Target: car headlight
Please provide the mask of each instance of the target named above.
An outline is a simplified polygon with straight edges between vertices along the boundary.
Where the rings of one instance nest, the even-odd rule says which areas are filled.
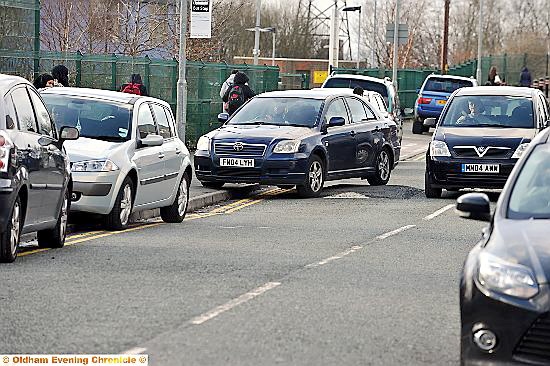
[[[451,155],[447,145],[445,142],[437,140],[433,140],[430,144],[430,156],[433,157],[450,157]]]
[[[519,159],[527,149],[529,145],[529,143],[521,143],[515,151],[512,157],[513,158],[517,158]]]
[[[209,138],[205,136],[201,136],[198,141],[196,149],[200,151],[210,151],[210,140]]]
[[[278,142],[273,151],[275,153],[297,153],[301,142],[300,140],[283,140],[279,142]]]
[[[107,172],[114,171],[119,169],[115,163],[108,159],[104,160],[97,160],[76,162],[72,163],[72,168],[70,169],[74,172]]]
[[[479,271],[478,278],[481,285],[490,290],[508,295],[526,299],[531,298],[539,292],[539,289],[533,273],[528,267],[521,265],[507,262],[500,258],[486,252],[482,252],[479,257]]]

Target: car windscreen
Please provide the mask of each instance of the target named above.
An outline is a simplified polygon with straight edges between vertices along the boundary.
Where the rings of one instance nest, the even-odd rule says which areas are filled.
[[[519,97],[499,95],[477,95],[473,96],[456,96],[450,102],[441,124],[442,126],[459,127],[490,127],[513,128],[534,128],[535,124],[532,99],[525,97]]]
[[[353,89],[358,86],[365,90],[373,91],[377,92],[383,96],[387,101],[388,95],[388,91],[385,85],[382,83],[365,80],[345,78],[331,77],[326,82],[323,87],[326,88],[349,88]]]
[[[536,146],[528,157],[517,179],[512,191],[509,202],[508,212],[507,216],[512,219],[550,219],[550,144]]]
[[[131,105],[110,101],[73,96],[44,93],[42,96],[58,130],[62,127],[66,126],[75,127],[79,130],[80,136],[85,137],[108,141],[119,142],[130,140],[131,130],[130,131],[131,122],[132,107]]]
[[[428,91],[449,93],[449,94],[460,88],[465,87],[472,87],[473,85],[472,81],[459,79],[445,78],[433,77],[429,77],[426,81],[424,86],[423,91]]]
[[[279,97],[275,98],[267,97],[258,97],[253,99],[249,102],[232,117],[228,124],[235,125],[259,125],[263,124],[274,125],[288,125],[310,127],[315,126],[319,115],[323,100],[294,97]]]

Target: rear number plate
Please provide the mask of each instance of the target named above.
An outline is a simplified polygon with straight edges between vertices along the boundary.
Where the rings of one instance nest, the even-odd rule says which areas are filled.
[[[220,158],[220,166],[225,167],[240,167],[253,168],[254,166],[254,159],[249,159],[229,158]]]
[[[462,164],[461,167],[461,172],[466,173],[499,173],[499,165],[497,164]]]

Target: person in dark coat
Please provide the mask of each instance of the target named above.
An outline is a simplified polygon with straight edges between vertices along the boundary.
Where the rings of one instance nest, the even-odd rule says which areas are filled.
[[[222,99],[223,101],[227,103],[227,109],[229,114],[231,115],[241,106],[250,99],[255,96],[254,92],[247,84],[249,80],[248,76],[244,73],[239,71],[235,75],[233,83],[233,86],[226,91]]]
[[[131,77],[130,82],[128,83],[123,84],[120,90],[122,92],[139,95],[144,96],[148,96],[147,89],[145,85],[143,85],[142,79],[140,74],[132,74]]]
[[[524,67],[521,72],[520,77],[520,86],[525,87],[530,87],[532,83],[532,77],[530,72],[527,67]]]
[[[40,75],[34,79],[33,84],[34,85],[36,89],[41,89],[54,86],[54,79],[52,75],[46,73]]]
[[[51,74],[54,79],[54,86],[61,86],[68,87],[69,85],[68,70],[66,66],[62,65],[56,65],[52,70],[52,74]]]

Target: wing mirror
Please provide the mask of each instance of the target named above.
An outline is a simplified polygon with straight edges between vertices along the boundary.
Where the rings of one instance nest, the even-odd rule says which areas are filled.
[[[459,197],[457,200],[456,208],[459,214],[459,216],[464,218],[481,221],[490,221],[491,219],[490,201],[488,196],[483,193],[469,193]]]
[[[436,127],[437,119],[435,118],[426,118],[423,123],[424,126],[427,127],[434,128]]]
[[[341,117],[332,117],[329,121],[327,125],[327,127],[345,126],[345,118]]]
[[[228,113],[221,113],[217,115],[218,122],[224,123],[228,121],[229,117],[230,117]]]
[[[150,134],[146,136],[148,137],[142,138],[140,142],[141,146],[147,146],[151,147],[155,146],[159,146],[163,145],[163,137],[159,135],[154,134]]]
[[[45,136],[47,135],[42,136],[38,139],[38,143],[42,146],[54,145],[61,149],[61,147],[65,141],[70,140],[75,140],[79,138],[79,132],[78,128],[65,126],[61,128],[59,135],[59,139],[57,140],[50,136]]]

